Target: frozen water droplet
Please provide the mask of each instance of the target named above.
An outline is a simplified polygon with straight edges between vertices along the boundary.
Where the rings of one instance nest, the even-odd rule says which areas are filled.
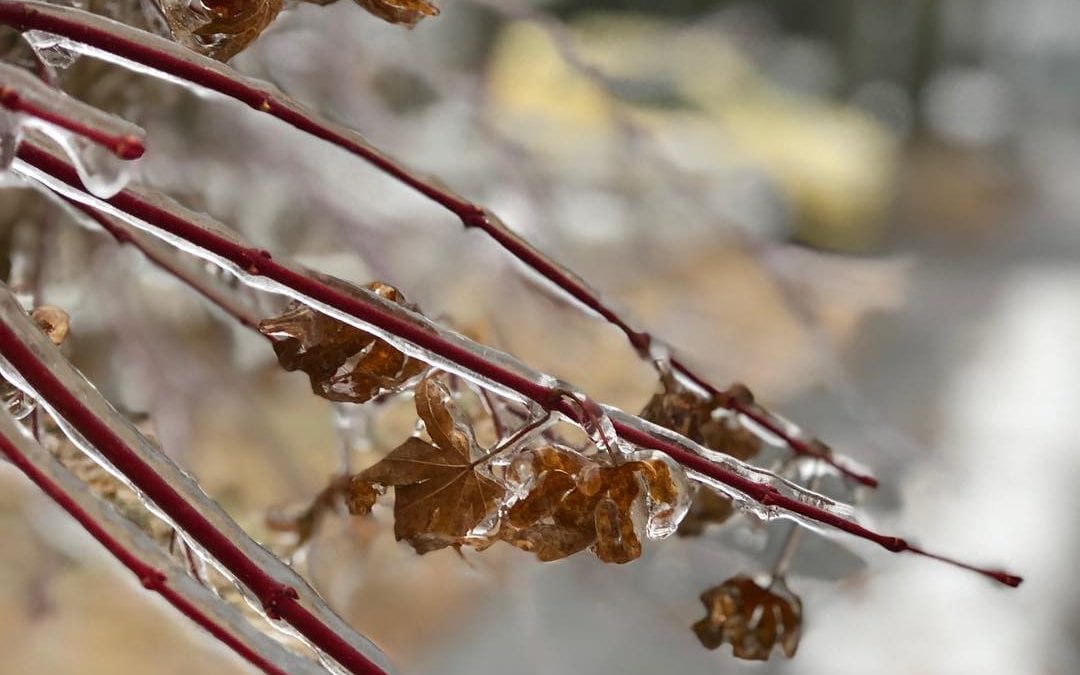
[[[44,133],[58,144],[71,161],[87,191],[98,198],[105,199],[111,198],[124,188],[130,179],[133,167],[137,165],[138,160],[128,160],[120,159],[110,150],[81,136],[35,119],[28,119],[24,124]]]
[[[133,162],[119,159],[110,151],[81,137],[71,137],[73,149],[71,155],[82,182],[89,192],[100,198],[110,198],[120,191],[129,181]]]
[[[71,66],[79,57],[78,51],[72,49],[68,39],[54,34],[39,30],[32,30],[24,32],[23,36],[41,60],[50,67],[63,70]]]
[[[534,454],[528,451],[515,455],[505,473],[504,482],[508,490],[516,498],[520,499],[524,498],[532,487],[535,480],[535,470],[533,464]]]

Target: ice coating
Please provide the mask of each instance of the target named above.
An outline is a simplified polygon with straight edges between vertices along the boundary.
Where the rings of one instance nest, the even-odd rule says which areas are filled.
[[[116,116],[84,103],[47,84],[33,74],[21,68],[0,63],[0,106],[15,111],[20,111],[53,125],[83,136],[89,140],[103,146],[120,159],[136,159],[143,154],[145,133],[140,127]]]
[[[665,465],[673,487],[674,502],[659,501],[646,492],[646,509],[645,532],[648,538],[655,540],[666,538],[674,534],[691,506],[694,491],[683,468],[671,458],[663,453],[655,450],[640,450],[633,453],[632,460],[658,462]]]
[[[734,474],[760,485],[770,487],[780,494],[820,509],[844,519],[854,521],[854,508],[849,504],[835,500],[792,482],[772,472],[742,461],[728,455],[701,446],[672,431],[628,414],[615,408],[604,406],[604,410],[610,418],[622,424],[663,438],[670,443],[708,460]]]
[[[230,639],[284,672],[305,675],[325,674],[327,670],[313,661],[299,657],[255,628],[238,612],[221,600],[160,549],[154,541],[90,492],[83,482],[70,473],[60,462],[39,445],[26,436],[24,431],[14,423],[10,416],[0,413],[0,437],[15,446],[19,454],[33,465],[40,477],[57,488],[83,513],[89,516],[108,538],[117,543],[136,561],[162,575],[155,583],[172,591],[197,612],[206,617]]]
[[[0,63],[0,108],[4,109],[4,118],[0,119],[1,153],[5,160],[26,130],[36,131],[47,136],[60,146],[76,168],[82,183],[92,194],[104,198],[112,197],[126,184],[133,166],[132,162],[143,154],[144,131],[137,126],[85,104],[44,83],[25,70]]]
[[[665,367],[664,361],[655,359],[654,345],[663,344],[647,333],[636,330],[579,277],[534,247],[506,226],[496,215],[448,189],[441,181],[410,168],[371,145],[356,131],[327,120],[263,82],[240,75],[223,64],[177,46],[169,41],[94,15],[67,8],[49,6],[34,2],[9,2],[0,2],[0,20],[4,20],[6,3],[22,15],[21,24],[47,27],[78,38],[87,44],[68,44],[70,48],[174,82],[198,93],[209,90],[244,103],[359,157],[384,173],[442,206],[459,217],[464,227],[481,229],[559,295],[571,297],[574,305],[601,317],[621,330],[635,350]],[[781,439],[797,454],[822,457],[844,475],[868,486],[877,486],[877,481],[872,476],[856,471],[853,463],[838,460],[831,452],[824,456],[796,430],[796,436]],[[666,364],[682,379],[693,383],[694,388],[713,395],[721,393],[674,357],[668,357]],[[771,424],[768,411],[758,407],[748,413],[766,424]],[[7,21],[13,25],[21,25],[18,16],[8,16]],[[119,56],[102,51],[102,46],[125,55]]]
[[[356,632],[328,608],[315,591],[294,571],[251,539],[241,527],[215,502],[207,496],[193,478],[162,453],[107,402],[93,386],[66,361],[43,333],[36,327],[11,293],[4,287],[0,295],[0,322],[17,335],[19,340],[81,404],[102,423],[192,507],[276,582],[297,592],[300,604],[359,652],[387,673],[392,672],[387,659],[375,645]],[[33,397],[60,422],[66,421],[42,395],[30,388],[25,379],[6,362],[0,362],[0,374]],[[73,434],[68,437],[82,449],[90,444],[68,424],[60,428]],[[161,508],[153,507],[153,513],[162,513]]]
[[[24,32],[23,37],[33,49],[42,62],[51,68],[63,70],[69,67],[75,63],[79,55],[77,51],[71,48],[71,41],[61,36],[39,30],[32,30]]]
[[[29,118],[24,121],[24,126],[45,134],[59,146],[70,159],[84,187],[93,195],[105,199],[112,197],[125,187],[131,177],[133,163],[119,158],[109,150],[85,137],[35,118]]]
[[[22,160],[16,160],[15,171],[69,198],[102,210],[123,220],[132,226],[159,237],[190,253],[222,267],[253,287],[292,298],[384,340],[398,350],[462,377],[501,396],[523,402],[529,399],[518,390],[493,380],[463,366],[457,361],[418,346],[386,328],[364,320],[279,282],[250,272],[224,257],[133,216],[108,203],[96,199]],[[602,426],[604,416],[649,435],[660,436],[688,452],[712,461],[738,477],[775,488],[777,493],[821,509],[849,521],[852,511],[851,507],[805,489],[768,472],[723,454],[708,450],[678,435],[613,408],[599,407],[596,418]],[[357,298],[428,334],[438,337],[464,354],[498,366],[511,375],[545,393],[552,390],[573,396],[574,390],[567,384],[531,368],[495,349],[474,343],[458,334],[443,328],[426,318],[364,289],[357,289]],[[253,251],[232,232],[207,216],[189,211],[170,199],[140,186],[125,191],[144,198],[155,206]],[[614,438],[620,449],[625,447],[612,427],[601,440]],[[747,495],[741,493],[741,500],[753,500]],[[590,401],[583,394],[578,394],[582,401]],[[783,509],[775,504],[770,509]]]
[[[313,645],[286,623],[269,617],[259,599],[244,586],[229,569],[211,555],[194,539],[184,532],[169,515],[144,494],[142,490],[123,473],[114,467],[105,456],[47,402],[40,397],[19,373],[4,359],[0,356],[0,374],[18,387],[28,400],[40,402],[41,407],[54,421],[65,437],[111,476],[133,492],[151,515],[171,528],[180,538],[202,565],[212,567],[228,581],[240,594],[246,604],[272,629],[298,641],[317,656],[325,668],[336,675],[344,672],[331,660],[326,659]]]

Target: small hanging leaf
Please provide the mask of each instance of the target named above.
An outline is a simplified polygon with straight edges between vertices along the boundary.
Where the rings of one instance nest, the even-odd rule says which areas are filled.
[[[394,517],[396,539],[407,541],[420,554],[446,547],[464,544],[468,534],[496,509],[505,492],[501,485],[476,471],[484,457],[476,443],[469,423],[458,416],[449,390],[432,375],[418,383],[415,393],[416,409],[432,442],[412,436],[379,462],[353,477],[349,487],[347,501],[354,515],[366,513],[375,501],[376,486],[395,487]]]
[[[767,660],[774,646],[778,645],[786,657],[791,658],[796,653],[801,633],[802,606],[799,598],[791,592],[781,578],[775,577],[768,588],[763,588],[748,576],[738,575],[713,588],[706,590],[700,597],[707,610],[706,616],[691,626],[701,642],[707,649],[716,649],[725,642],[732,645],[734,657],[751,660]]]
[[[438,8],[431,3],[424,0],[355,0],[359,5],[375,16],[391,23],[401,24],[410,28],[414,26],[420,21],[426,18],[436,16],[440,13]]]
[[[363,403],[381,394],[398,391],[426,368],[426,364],[407,356],[383,341],[350,325],[320,313],[299,302],[293,302],[282,315],[260,322],[258,330],[274,339],[273,346],[281,366],[288,371],[300,370],[308,374],[314,393],[331,401]],[[365,288],[405,307],[415,310],[394,287],[374,281]],[[337,281],[336,286],[350,291],[348,284]]]
[[[671,374],[664,374],[661,378],[662,389],[651,398],[640,414],[642,418],[681,434],[707,448],[727,454],[741,460],[748,460],[760,452],[761,441],[733,417],[714,399],[701,396],[683,386]],[[706,488],[700,488],[687,515],[680,524],[678,531],[680,536],[699,536],[709,523],[724,523],[735,511],[728,499]]]

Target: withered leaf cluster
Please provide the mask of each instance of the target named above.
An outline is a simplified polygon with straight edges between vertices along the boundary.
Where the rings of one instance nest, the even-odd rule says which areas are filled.
[[[465,544],[469,534],[490,514],[494,513],[505,492],[504,487],[478,471],[484,457],[474,438],[470,424],[454,407],[450,390],[434,376],[428,376],[418,384],[414,393],[416,410],[431,442],[412,436],[377,463],[352,478],[347,491],[347,502],[352,513],[365,514],[372,508],[380,488],[393,487],[395,492],[394,512],[395,538],[408,542],[419,553]]]
[[[288,371],[300,370],[308,374],[314,394],[332,401],[362,403],[384,393],[397,391],[425,370],[427,364],[407,356],[383,341],[350,325],[325,315],[299,302],[292,302],[282,315],[259,322],[259,330],[273,339],[273,346],[281,366]],[[398,304],[416,310],[396,288],[380,282],[371,282],[366,288]],[[338,280],[337,285],[349,291],[348,286]]]
[[[542,561],[557,560],[590,548],[604,562],[625,563],[640,557],[642,550],[639,528],[647,504],[666,505],[678,503],[680,486],[665,461],[650,458],[617,463],[601,461],[569,448],[550,445],[519,451],[508,472],[525,473],[532,479],[512,479],[514,483],[528,485],[528,491],[507,508],[508,490],[484,467],[493,454],[507,449],[485,450],[477,445],[470,422],[437,372],[422,379],[414,392],[416,410],[429,439],[412,436],[377,463],[351,478],[346,491],[346,501],[352,514],[366,515],[386,488],[394,487],[394,527],[396,539],[408,542],[419,554],[447,547],[470,546],[481,550],[501,540],[536,555]]]
[[[706,609],[706,616],[693,625],[693,630],[706,648],[715,649],[725,643],[731,643],[735,657],[751,660],[767,660],[775,646],[779,646],[784,655],[790,658],[796,653],[801,633],[802,608],[800,600],[786,586],[781,578],[774,578],[768,588],[764,588],[748,576],[738,575],[704,592],[700,598]]]
[[[642,418],[681,434],[707,448],[724,453],[744,461],[756,456],[761,450],[761,440],[726,412],[721,401],[713,397],[703,397],[679,383],[670,373],[661,376],[661,390],[652,397],[640,413]],[[735,512],[730,500],[705,488],[699,490],[686,516],[680,524],[678,531],[679,536],[696,536],[702,534],[709,523],[724,523]],[[727,395],[750,397],[749,392],[737,385]]]
[[[534,553],[541,562],[557,560],[589,548],[604,562],[625,563],[640,557],[642,549],[634,521],[634,511],[640,503],[643,487],[655,502],[675,503],[677,487],[665,463],[657,460],[631,461],[612,466],[602,465],[574,451],[553,447],[544,447],[530,451],[534,485],[528,494],[509,509],[499,537],[520,549]]]

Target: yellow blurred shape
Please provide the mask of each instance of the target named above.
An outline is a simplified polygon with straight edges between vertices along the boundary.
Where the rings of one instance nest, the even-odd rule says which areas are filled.
[[[580,171],[589,167],[601,174],[612,169],[596,163],[609,158],[603,152],[609,144],[619,142],[612,105],[653,135],[660,147],[694,148],[693,171],[723,176],[722,169],[750,165],[771,178],[791,209],[798,234],[807,243],[835,249],[858,250],[874,244],[893,195],[897,163],[895,138],[871,117],[852,107],[783,91],[765,78],[718,28],[680,27],[656,19],[599,14],[568,27],[568,41],[575,56],[614,83],[636,85],[646,91],[670,91],[675,101],[620,100],[564,57],[549,31],[536,24],[519,22],[508,25],[498,39],[488,75],[495,119],[502,129],[539,155]],[[675,163],[685,164],[677,153],[670,156]]]

